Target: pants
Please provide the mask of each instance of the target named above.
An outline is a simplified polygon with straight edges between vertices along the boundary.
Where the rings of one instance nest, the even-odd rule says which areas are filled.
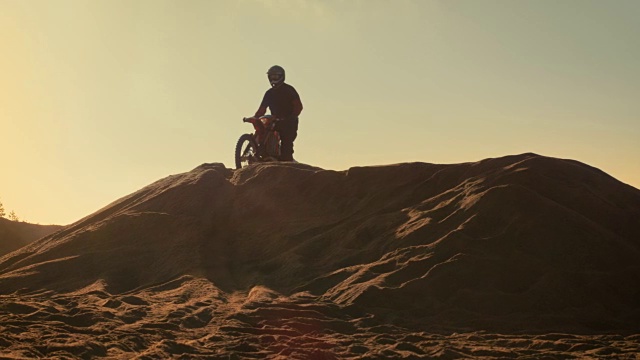
[[[298,125],[299,121],[298,117],[295,117],[282,120],[276,123],[275,130],[279,132],[281,140],[281,155],[279,160],[284,161],[293,161],[293,143],[297,136]]]

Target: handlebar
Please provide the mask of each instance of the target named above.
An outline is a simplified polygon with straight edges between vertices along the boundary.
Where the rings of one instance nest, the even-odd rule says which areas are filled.
[[[243,122],[252,122],[256,120],[260,120],[264,119],[268,121],[275,122],[282,120],[272,115],[264,115],[257,118],[255,116],[247,117],[243,117]]]

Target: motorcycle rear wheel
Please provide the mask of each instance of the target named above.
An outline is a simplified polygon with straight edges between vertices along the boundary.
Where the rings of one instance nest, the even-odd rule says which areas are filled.
[[[243,134],[239,139],[236,145],[235,152],[235,159],[236,169],[241,169],[239,168],[245,167],[253,163],[257,160],[257,145],[254,140],[252,134]]]

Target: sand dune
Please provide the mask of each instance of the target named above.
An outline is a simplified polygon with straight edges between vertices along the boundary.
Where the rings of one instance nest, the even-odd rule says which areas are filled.
[[[301,164],[266,164],[233,171],[220,164],[205,164],[187,173],[169,176],[119,200],[56,233],[0,257],[0,355],[11,357],[91,356],[157,358],[361,358],[423,357],[428,358],[578,357],[635,359],[640,345],[640,191],[580,162],[524,154],[470,163],[447,165],[412,163],[329,171]]]
[[[62,228],[62,226],[54,225],[40,225],[23,222],[13,221],[0,217],[0,256],[1,256],[18,249],[33,241],[50,234]]]

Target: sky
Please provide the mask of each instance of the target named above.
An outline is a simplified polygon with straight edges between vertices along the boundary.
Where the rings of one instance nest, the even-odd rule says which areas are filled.
[[[171,0],[0,0],[0,200],[7,212],[14,211],[20,219],[39,224],[69,224],[163,177],[191,170],[203,163],[223,163],[231,169],[237,138],[253,129],[241,119],[254,113],[269,85],[265,72],[275,63],[285,68],[287,82],[296,88],[304,105],[294,157],[301,162],[333,170],[416,161],[446,165],[528,152],[586,162],[639,189],[640,183],[640,1],[632,0],[393,0]]]

